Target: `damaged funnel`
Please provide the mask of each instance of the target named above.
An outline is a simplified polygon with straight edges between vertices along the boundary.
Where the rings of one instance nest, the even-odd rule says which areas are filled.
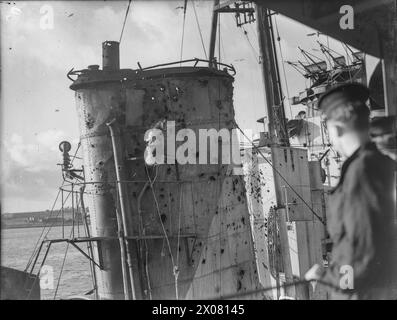
[[[166,153],[168,159],[175,159],[176,153],[184,142],[178,140],[169,133],[187,129],[197,137],[203,132],[224,130],[230,134],[235,125],[233,101],[233,78],[226,70],[197,66],[198,60],[191,60],[193,66],[181,66],[180,61],[135,70],[129,69],[119,69],[118,42],[103,42],[103,70],[84,69],[76,72],[77,77],[70,88],[76,91],[76,104],[80,127],[80,135],[84,166],[85,182],[84,199],[90,213],[95,260],[100,262],[102,269],[96,268],[98,295],[100,299],[124,299],[121,250],[118,239],[117,211],[120,205],[121,193],[125,205],[125,235],[130,241],[131,270],[137,299],[197,299],[223,296],[257,289],[261,286],[257,270],[244,182],[242,176],[233,174],[232,165],[227,163],[160,163],[153,167],[145,163],[146,133],[161,124],[174,124],[176,129],[166,133],[165,141],[171,141]],[[192,152],[194,160],[210,158],[210,147],[206,144],[203,149]],[[114,145],[107,125],[110,121],[115,129]],[[116,161],[113,146],[120,151]],[[222,155],[223,143],[216,153]],[[175,141],[175,151],[169,150]],[[118,179],[116,171],[116,163],[120,174]]]

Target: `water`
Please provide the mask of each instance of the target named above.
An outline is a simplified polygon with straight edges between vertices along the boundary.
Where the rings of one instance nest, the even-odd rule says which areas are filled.
[[[71,245],[69,245],[66,258],[61,277],[60,277],[65,251],[67,247],[67,243],[54,243],[51,246],[45,265],[52,267],[54,279],[53,284],[53,289],[41,289],[41,299],[54,299],[54,295],[56,291],[57,283],[60,278],[56,299],[65,298],[74,295],[82,295],[93,288],[89,262],[86,257]],[[31,256],[37,240],[42,232],[42,228],[22,228],[18,229],[3,229],[1,235],[1,265],[4,266],[24,270]],[[62,238],[62,227],[53,227],[47,236],[48,239]],[[69,237],[72,227],[65,227],[65,237]],[[78,246],[85,252],[87,252],[86,243],[79,243]],[[80,229],[80,236],[84,236],[81,227]],[[37,273],[39,266],[38,264],[35,271]],[[77,230],[75,227],[75,236],[77,236]],[[37,262],[41,263],[41,257]]]

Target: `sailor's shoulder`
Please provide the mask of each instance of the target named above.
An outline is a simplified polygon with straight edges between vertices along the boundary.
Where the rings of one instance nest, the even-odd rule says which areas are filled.
[[[347,183],[354,182],[354,184],[360,183],[364,183],[366,181],[370,181],[374,183],[377,181],[380,183],[384,184],[394,177],[396,170],[396,163],[394,160],[380,152],[378,149],[371,149],[367,150],[363,150],[351,163],[346,173],[345,179]]]

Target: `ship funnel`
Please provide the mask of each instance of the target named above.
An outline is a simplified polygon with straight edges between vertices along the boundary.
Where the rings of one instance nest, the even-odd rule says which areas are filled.
[[[106,41],[102,43],[102,60],[103,70],[106,71],[118,70],[120,69],[119,48],[119,42],[115,41]]]

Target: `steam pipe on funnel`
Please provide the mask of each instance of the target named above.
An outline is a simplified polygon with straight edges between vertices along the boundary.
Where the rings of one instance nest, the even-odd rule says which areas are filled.
[[[121,174],[123,167],[120,162],[115,133],[114,130],[113,125],[117,119],[113,119],[109,123],[105,124],[109,127],[111,137],[114,159],[116,175],[118,192],[120,205],[121,215],[121,219],[120,224],[118,221],[118,225],[122,224],[122,230],[120,227],[119,232],[123,232],[123,247],[120,242],[121,249],[125,246],[126,252],[129,275],[131,284],[132,298],[134,300],[136,300],[136,293],[134,279],[133,268],[130,248],[129,241],[124,237],[128,236],[127,219],[126,220],[127,208],[126,201],[124,195],[124,191],[122,183]],[[128,293],[128,285],[126,285],[127,278],[123,274],[123,279],[124,285],[125,295]],[[121,251],[122,259],[126,259],[123,251],[122,253]],[[116,210],[117,216],[117,220],[119,220],[118,210]],[[125,264],[122,265],[125,266]]]
[[[102,66],[103,70],[107,71],[118,70],[120,69],[119,45],[119,42],[115,41],[106,41],[102,43]]]

